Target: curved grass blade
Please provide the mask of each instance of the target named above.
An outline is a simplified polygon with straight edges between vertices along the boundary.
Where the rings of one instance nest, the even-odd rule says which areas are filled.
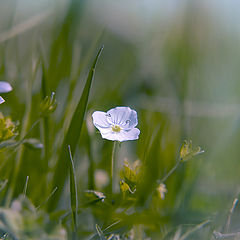
[[[74,226],[75,232],[77,229],[77,214],[78,204],[77,191],[77,187],[75,171],[74,164],[71,151],[70,145],[69,144],[68,148],[70,159],[70,189],[71,207],[72,215]]]
[[[66,170],[68,166],[68,161],[67,163],[68,155],[68,151],[66,151],[66,146],[70,145],[72,149],[72,153],[74,154],[79,139],[84,118],[85,113],[87,106],[91,85],[94,75],[97,62],[102,51],[104,47],[101,47],[97,54],[95,59],[89,72],[82,94],[75,111],[71,120],[70,125],[67,132],[63,142],[58,160],[56,164],[55,171],[53,178],[52,184],[52,188],[58,186],[59,191],[54,195],[51,199],[48,204],[48,211],[52,211],[57,205],[59,199],[62,192],[65,181],[68,173]]]

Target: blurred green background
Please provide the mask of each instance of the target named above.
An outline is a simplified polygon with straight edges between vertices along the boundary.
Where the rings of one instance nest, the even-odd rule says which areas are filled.
[[[239,79],[240,41],[239,15],[240,3],[236,0],[224,1],[178,1],[134,0],[130,1],[90,0],[41,0],[37,1],[21,0],[0,1],[0,80],[10,82],[14,90],[7,94],[2,94],[6,101],[0,108],[4,115],[10,115],[14,121],[19,121],[19,135],[23,136],[38,117],[43,94],[50,95],[53,90],[59,103],[57,110],[49,117],[48,142],[48,158],[43,158],[43,152],[22,148],[20,153],[7,155],[1,152],[1,179],[9,179],[18,158],[23,158],[13,196],[17,197],[24,187],[26,176],[29,176],[28,196],[36,206],[42,202],[41,196],[45,198],[49,195],[48,182],[54,169],[57,154],[68,125],[81,94],[91,63],[99,48],[104,44],[104,49],[98,63],[90,94],[89,102],[79,143],[74,158],[76,165],[78,188],[80,192],[97,185],[89,167],[93,161],[94,169],[110,170],[111,142],[103,140],[91,123],[91,113],[96,110],[105,111],[116,106],[128,106],[138,111],[140,137],[138,141],[124,143],[118,151],[118,160],[120,168],[125,158],[132,162],[138,159],[143,160],[150,148],[151,155],[149,164],[157,168],[156,177],[160,178],[169,171],[176,161],[183,140],[192,139],[194,145],[200,145],[205,153],[180,167],[166,182],[168,192],[165,199],[155,203],[156,210],[162,218],[156,232],[164,232],[167,227],[182,224],[196,224],[208,219],[213,221],[209,231],[223,225],[234,198],[239,196],[240,166],[239,157],[240,127],[240,83]],[[69,190],[66,185],[64,193],[55,207],[62,210],[68,203]],[[43,122],[31,132],[31,136],[43,140]],[[240,228],[240,219],[236,217],[231,227],[232,232]],[[151,139],[157,134],[158,146],[151,150]],[[7,191],[2,193],[2,203],[6,202]],[[89,230],[94,231],[94,225],[89,219]],[[44,92],[42,88],[43,75],[46,84]],[[46,161],[50,171],[45,171]],[[200,239],[207,239],[207,233]]]

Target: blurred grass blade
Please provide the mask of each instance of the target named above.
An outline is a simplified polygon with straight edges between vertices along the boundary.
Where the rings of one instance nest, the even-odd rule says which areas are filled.
[[[11,28],[11,29],[1,33],[0,36],[0,43],[4,42],[25,32],[35,27],[40,24],[48,18],[51,14],[51,12],[49,11],[45,11],[23,22]]]
[[[26,177],[25,187],[24,185],[23,195],[26,197],[27,190],[29,178],[29,176]]]
[[[77,191],[77,187],[75,171],[74,164],[73,160],[70,146],[68,146],[69,153],[70,159],[70,188],[71,206],[72,215],[75,231],[77,230],[77,214],[78,204]]]
[[[96,229],[98,234],[100,238],[100,240],[107,240],[104,235],[100,227],[96,224]]]
[[[39,209],[48,202],[50,198],[54,195],[57,190],[57,188],[56,186],[53,190],[44,202],[42,203],[37,207],[36,208],[37,211]]]
[[[70,145],[72,149],[72,153],[74,154],[79,139],[84,118],[85,113],[87,106],[92,80],[94,76],[95,70],[96,65],[99,57],[104,47],[101,47],[97,54],[95,59],[89,72],[82,94],[75,111],[71,120],[70,125],[67,132],[63,142],[58,160],[56,164],[54,176],[53,175],[52,188],[58,185],[59,190],[53,197],[49,202],[48,207],[48,211],[52,210],[56,207],[62,191],[67,174],[66,170],[68,165],[67,158],[68,160],[68,151],[66,151],[66,146]]]
[[[44,116],[43,119],[43,129],[44,147],[44,165],[46,172],[48,168],[49,152],[49,144],[50,146],[49,137],[49,121],[48,116]],[[48,90],[47,92],[46,70],[43,59],[43,52],[41,56],[42,60],[42,72],[41,85],[42,101],[46,98]]]
[[[8,179],[4,179],[6,180],[0,181],[0,192],[5,188],[8,182]]]
[[[179,240],[180,238],[181,232],[181,228],[178,228],[174,236],[173,240]]]
[[[155,136],[153,136],[152,144],[151,142],[149,148],[145,162],[143,165],[144,171],[143,175],[144,174],[143,178],[146,181],[142,181],[140,185],[137,187],[139,188],[137,204],[140,206],[144,206],[144,205],[151,194],[157,186],[156,184],[159,176],[159,169],[160,167],[158,159],[161,159],[161,153],[160,149],[163,132],[166,123],[162,123],[158,130],[156,132]]]
[[[33,150],[36,150],[43,149],[44,146],[43,145],[40,140],[39,140],[35,138],[27,138],[29,139],[25,139],[23,143],[25,146]]]
[[[103,230],[101,230],[99,226],[96,224],[97,234],[94,234],[89,240],[95,239],[96,236],[102,233],[102,236],[104,231],[105,232],[109,229],[121,222],[121,220],[117,220],[117,221],[113,223],[108,226]],[[103,236],[104,238],[105,239],[106,239],[105,236]],[[101,231],[98,231],[99,230]]]
[[[193,228],[182,235],[182,237],[178,240],[184,240],[186,239],[192,234],[196,231],[197,231],[202,228],[206,225],[210,223],[210,220],[207,220],[199,224]]]

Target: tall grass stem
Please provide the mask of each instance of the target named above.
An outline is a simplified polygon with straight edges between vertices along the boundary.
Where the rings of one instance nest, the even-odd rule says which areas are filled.
[[[167,180],[170,175],[172,175],[173,172],[177,169],[181,162],[181,161],[179,158],[178,160],[173,168],[164,176],[162,180],[159,181],[159,183],[163,183]]]
[[[112,190],[111,188],[111,193],[114,193],[115,176],[115,172],[114,169],[115,171],[114,167],[115,169],[114,161],[116,149],[116,143],[118,142],[114,141],[112,150],[111,165],[111,186]]]

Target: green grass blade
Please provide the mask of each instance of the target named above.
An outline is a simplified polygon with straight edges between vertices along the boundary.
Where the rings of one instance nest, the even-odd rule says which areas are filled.
[[[8,180],[9,179],[4,179],[6,180],[0,181],[0,191],[1,193],[6,186],[7,186]]]
[[[99,236],[100,240],[107,240],[104,235],[100,227],[96,224],[96,229]]]
[[[43,135],[42,133],[43,137],[44,146],[43,150],[44,154],[44,160],[43,158],[44,164],[43,163],[44,171],[47,175],[48,169],[48,164],[50,157],[50,133],[49,135],[50,129],[49,118],[48,116],[44,116],[42,120],[42,124],[43,128],[42,127]],[[46,77],[46,69],[43,58],[43,52],[41,55],[42,68],[42,72],[41,87],[42,100],[43,102],[46,97],[48,92],[48,89]],[[45,184],[47,188],[47,182],[43,183]]]
[[[155,136],[153,136],[152,144],[151,142],[149,148],[144,164],[143,162],[144,174],[143,178],[146,179],[139,186],[138,196],[138,200],[137,204],[140,206],[144,206],[144,205],[148,199],[151,194],[157,186],[157,180],[159,176],[159,159],[161,158],[159,149],[161,145],[160,145],[162,137],[165,124],[163,122],[157,131]]]
[[[24,185],[23,195],[26,197],[27,190],[29,178],[29,176],[26,177],[25,187]]]
[[[70,189],[71,207],[72,215],[74,226],[75,232],[77,229],[77,212],[78,206],[77,189],[77,185],[75,171],[74,164],[73,160],[70,146],[68,146],[69,153],[70,159]]]
[[[51,12],[49,11],[45,11],[41,13],[30,18],[25,21],[14,26],[10,29],[4,32],[0,33],[0,43],[2,43],[19,35],[37,26],[47,19],[51,14]]]
[[[50,198],[54,195],[57,190],[57,188],[56,186],[53,190],[44,202],[42,203],[37,207],[36,208],[37,211],[39,209],[48,202]]]
[[[63,142],[58,160],[56,164],[54,176],[53,175],[52,188],[58,186],[59,190],[49,202],[48,207],[48,211],[52,211],[56,206],[60,197],[65,181],[68,172],[66,171],[68,164],[67,160],[68,158],[68,151],[66,151],[66,146],[70,145],[72,149],[72,153],[74,154],[79,139],[84,118],[85,113],[87,106],[91,85],[94,75],[97,62],[102,51],[103,47],[99,50],[90,70],[82,94],[75,111],[71,120],[70,125],[67,132]]]

